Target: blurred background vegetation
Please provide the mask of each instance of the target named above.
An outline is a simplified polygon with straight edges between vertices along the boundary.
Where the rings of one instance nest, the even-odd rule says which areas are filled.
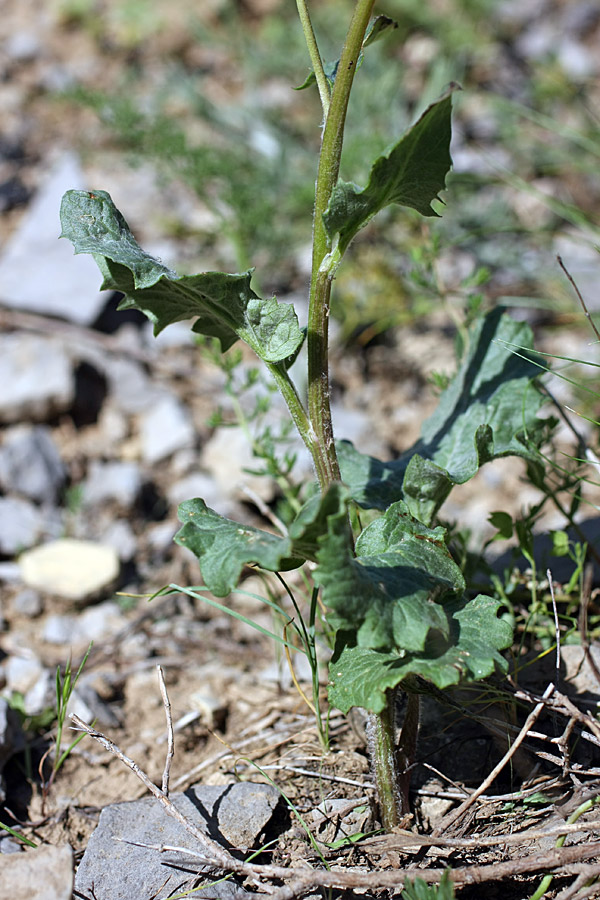
[[[442,302],[468,309],[500,301],[512,306],[579,313],[570,288],[554,259],[558,251],[578,261],[581,290],[599,235],[600,92],[594,47],[600,47],[600,13],[594,15],[594,5],[486,0],[388,0],[375,10],[395,18],[399,27],[369,49],[356,81],[347,130],[342,177],[363,184],[374,156],[384,151],[452,79],[465,89],[457,99],[453,154],[456,166],[449,180],[443,219],[426,221],[404,209],[391,208],[361,234],[337,281],[334,312],[345,338],[366,342],[389,327],[413,320]],[[263,292],[303,291],[306,286],[312,197],[320,127],[320,109],[315,88],[294,92],[308,74],[308,57],[292,0],[54,0],[55,11],[68,35],[83,35],[107,61],[101,77],[75,79],[54,95],[57,102],[89,110],[91,126],[79,132],[80,151],[88,156],[117,149],[136,168],[150,163],[180,202],[163,213],[162,227],[179,242],[184,268],[256,269],[257,284]],[[323,57],[334,60],[342,43],[350,0],[322,0],[311,5]]]

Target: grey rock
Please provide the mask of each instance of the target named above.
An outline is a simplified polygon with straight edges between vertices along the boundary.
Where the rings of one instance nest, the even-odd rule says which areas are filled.
[[[588,696],[580,698],[583,703],[589,703],[597,711],[600,706],[600,682],[589,661],[581,645],[566,645],[561,647],[561,661],[565,671],[564,678],[568,692]],[[600,670],[600,646],[590,646],[590,653],[597,669]]]
[[[105,602],[95,605],[83,611],[77,618],[77,626],[76,633],[81,640],[88,641],[95,641],[109,638],[123,628],[127,623],[118,604],[110,600]]]
[[[83,896],[88,896],[94,884],[102,884],[102,900],[130,900],[134,897],[165,896],[195,887],[198,883],[198,861],[180,854],[161,852],[131,843],[149,844],[153,849],[164,844],[197,851],[196,841],[179,823],[170,817],[154,798],[108,806],[102,811],[97,829],[92,835],[76,875],[75,887]],[[253,846],[270,820],[280,799],[278,791],[273,786],[239,783],[225,786],[196,785],[182,794],[173,794],[171,798],[177,809],[215,840],[221,833],[224,845],[240,841],[238,848]],[[202,890],[202,897],[211,900],[230,900],[242,890],[231,880]]]
[[[148,526],[145,531],[145,539],[149,547],[158,555],[162,555],[168,551],[172,546],[174,537],[180,526],[179,524],[168,520]]]
[[[218,829],[225,839],[235,848],[245,852],[254,847],[258,837],[270,820],[281,798],[279,791],[274,785],[255,784],[248,782],[241,782],[224,787],[219,786],[213,809],[213,815],[217,809]],[[199,799],[203,801],[205,796],[209,799],[210,795],[207,791],[207,786],[198,786],[195,790]]]
[[[62,538],[23,553],[19,560],[24,583],[30,587],[52,593],[77,602],[81,602],[96,596],[110,587],[117,579],[120,568],[119,558],[115,550],[111,547],[90,541]]]
[[[21,729],[18,718],[14,711],[10,707],[6,698],[0,697],[0,802],[4,802],[5,796],[4,783],[2,777],[2,771],[7,761],[16,753],[23,749],[24,745],[24,736]]]
[[[90,723],[94,721],[100,726],[114,728],[119,727],[121,723],[109,705],[103,700],[92,686],[79,680],[74,689],[67,705],[67,718],[74,714],[85,722]]]
[[[600,298],[597,290],[599,257],[594,238],[570,231],[558,234],[553,243],[553,255],[560,256],[583,296],[590,311],[594,312],[600,309]]]
[[[0,581],[8,584],[20,582],[21,578],[19,565],[15,562],[0,562]],[[0,524],[2,519],[1,512],[0,514]]]
[[[45,516],[35,505],[28,501],[17,497],[0,497],[0,553],[11,556],[31,547],[41,538],[45,530]]]
[[[332,415],[336,428],[336,433],[340,438],[351,441],[356,446],[360,448],[361,452],[370,454],[377,457],[385,456],[386,450],[385,442],[378,438],[374,428],[372,419],[366,412],[356,409],[352,409],[336,403],[332,403]]]
[[[235,426],[226,428],[217,428],[202,450],[202,468],[209,472],[218,490],[217,496],[227,501],[236,498],[245,498],[243,487],[247,487],[267,503],[274,498],[276,489],[274,480],[268,477],[254,476],[244,470],[257,467],[257,461],[253,454],[249,439],[240,427]],[[224,512],[219,501],[219,505],[215,504],[218,512]]]
[[[136,414],[148,410],[157,400],[157,390],[148,377],[142,365],[134,360],[121,357],[105,360],[104,372],[108,382],[111,402],[118,411],[126,415]]]
[[[72,637],[78,620],[74,616],[54,614],[47,617],[43,627],[42,638],[45,642],[58,645],[63,644],[68,644]]]
[[[559,23],[554,20],[548,18],[544,20],[532,22],[531,26],[521,32],[515,42],[516,51],[527,60],[540,60],[554,52],[561,35]]]
[[[9,692],[16,692],[24,694],[41,678],[44,669],[42,664],[38,658],[34,656],[24,657],[11,655],[6,662],[4,669],[6,682],[6,687]]]
[[[24,845],[15,839],[10,837],[8,836],[4,838],[0,837],[0,854],[6,854],[21,853]]]
[[[61,412],[68,410],[72,402],[74,389],[71,363],[58,341],[40,336],[15,332],[0,336],[0,383],[2,387],[0,394],[0,423],[12,423],[20,420],[43,421]]]
[[[118,554],[121,561],[126,562],[132,559],[138,550],[137,539],[128,521],[121,518],[110,523],[107,529],[101,535],[102,543],[114,548]]]
[[[140,425],[141,449],[142,456],[145,462],[153,464],[172,455],[176,451],[193,445],[195,433],[192,421],[188,413],[178,400],[173,395],[165,394],[142,416]]]
[[[13,611],[17,614],[31,618],[36,618],[42,614],[44,607],[43,600],[38,592],[29,588],[24,588],[15,595],[12,602]]]
[[[59,847],[51,846],[39,847],[34,850],[3,856],[0,872],[0,897],[7,898],[25,897],[29,900],[71,900],[73,888],[73,851],[69,845]]]
[[[372,827],[372,812],[368,801],[357,803],[346,798],[330,798],[319,804],[311,813],[311,817],[314,823],[314,835],[317,843],[326,850],[328,844],[341,840],[355,833],[366,830]]]
[[[496,18],[502,22],[514,24],[522,27],[526,23],[537,19],[545,13],[549,4],[548,0],[528,0],[527,4],[519,0],[502,0],[502,2],[496,4],[493,10],[490,10]]]
[[[557,55],[558,61],[567,76],[575,81],[585,80],[594,77],[598,71],[597,51],[589,49],[578,40],[571,37],[564,37],[560,42]]]
[[[33,60],[42,50],[42,45],[39,36],[33,32],[26,30],[19,30],[8,37],[3,46],[4,51],[9,59],[16,62],[25,62]]]
[[[118,461],[104,462],[92,459],[87,478],[83,486],[82,498],[85,505],[90,506],[101,504],[110,501],[117,501],[122,507],[128,507],[133,505],[138,495],[142,485],[142,478],[139,468],[135,463]]]
[[[48,176],[45,183],[36,196],[20,226],[8,242],[0,259],[0,283],[2,287],[2,303],[11,307],[60,317],[82,324],[93,324],[105,302],[105,298],[99,292],[100,279],[97,267],[92,257],[86,254],[75,256],[70,241],[58,239],[60,233],[59,210],[62,196],[66,190],[84,187],[84,178],[76,158],[68,153],[58,163]]]
[[[96,641],[108,638],[118,632],[126,624],[123,614],[117,604],[111,601],[107,601],[86,609],[77,616],[54,614],[47,617],[42,634],[45,641],[56,645]]]
[[[49,709],[54,709],[56,705],[56,672],[49,669],[43,669],[40,677],[27,692],[24,696],[23,701],[24,710],[27,715],[32,716],[39,715]]]
[[[222,498],[222,493],[215,482],[214,478],[207,474],[197,472],[188,475],[169,485],[167,492],[167,496],[169,501],[173,506],[177,506],[186,500],[197,498],[203,499],[207,505],[211,508],[219,503]]]
[[[7,491],[15,492],[39,503],[55,503],[65,482],[66,470],[49,429],[43,426],[17,426],[8,430],[0,451],[0,485]]]

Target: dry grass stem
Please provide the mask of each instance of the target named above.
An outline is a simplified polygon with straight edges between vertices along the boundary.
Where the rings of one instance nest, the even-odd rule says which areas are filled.
[[[174,735],[171,706],[165,682],[163,668],[159,665],[156,666],[162,700],[165,711],[167,730],[167,750],[162,780],[162,791],[168,798],[169,792],[169,781],[172,762],[174,755]]]

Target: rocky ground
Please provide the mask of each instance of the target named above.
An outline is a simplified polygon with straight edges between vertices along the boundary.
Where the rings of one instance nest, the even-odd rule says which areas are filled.
[[[307,871],[328,866],[354,873],[345,891],[400,893],[398,872],[497,865],[498,878],[460,891],[460,897],[529,897],[551,864],[558,827],[598,780],[597,677],[580,644],[563,648],[561,686],[576,703],[560,702],[551,723],[540,719],[540,733],[585,732],[571,758],[568,735],[551,743],[533,737],[455,827],[444,818],[486,778],[533,707],[531,697],[502,699],[499,686],[442,702],[427,701],[414,786],[415,812],[402,834],[337,844],[344,835],[377,831],[377,821],[362,722],[330,712],[330,749],[322,750],[314,721],[278,648],[244,620],[278,633],[283,626],[264,604],[265,584],[250,570],[231,606],[241,619],[180,590],[146,599],[165,585],[197,586],[200,572],[189,552],[173,543],[179,502],[198,495],[220,513],[265,526],[278,500],[277,484],[247,472],[256,465],[221,369],[181,325],[155,340],[146,321],[116,310],[117,298],[99,294],[96,264],[57,239],[59,198],[70,187],[109,189],[143,244],[174,265],[235,268],[238,260],[230,237],[214,238],[216,213],[148,159],[132,169],[121,145],[70,92],[80,86],[116,90],[125,67],[132,66],[155,86],[175,60],[201,75],[205,95],[235,112],[257,96],[262,110],[289,110],[289,124],[301,131],[308,101],[273,76],[259,90],[236,70],[235,46],[189,38],[189,5],[182,0],[135,15],[134,3],[38,4],[33,0],[4,0],[0,29],[0,426],[0,751],[2,822],[37,846],[35,850],[8,833],[0,839],[0,896],[63,898],[78,897],[101,900],[179,896],[199,883],[193,856],[174,851],[164,859],[157,846],[197,849],[199,841],[170,819],[127,764],[87,736],[53,775],[57,668],[75,670],[93,644],[67,709],[112,739],[156,784],[161,784],[168,752],[165,713],[156,667],[163,670],[176,736],[169,783],[176,806],[219,843],[244,854],[263,846],[260,862]],[[452,317],[469,293],[468,279],[486,265],[485,302],[506,302],[535,326],[538,345],[550,353],[596,360],[578,306],[553,257],[560,251],[591,309],[597,309],[597,208],[600,186],[588,163],[598,148],[600,16],[594,2],[498,3],[492,38],[469,61],[454,153],[458,192],[462,176],[494,177],[466,196],[460,241],[452,216],[435,268],[436,301],[383,339],[350,341],[348,321],[336,322],[333,355],[334,418],[338,434],[374,455],[389,457],[412,443],[436,400],[428,382],[432,370],[452,371]],[[522,121],[524,150],[513,147],[485,102],[486,82],[508,101],[526,101],[535,74],[540,109],[545,82],[560,82],[561,130],[547,138],[550,147],[575,133],[579,165],[527,168],[527,148],[543,142],[543,123]],[[448,502],[443,515],[470,529],[480,544],[493,532],[486,519],[497,508],[515,512],[540,499],[513,461],[492,465]],[[276,0],[235,5],[215,0],[194,13],[203,28],[223,29],[229,15],[246,35],[280,12]],[[588,898],[593,868],[581,870],[590,831],[567,840],[562,874],[544,896]],[[409,95],[422,89],[440,41],[424,26],[412,29],[396,62],[406,65]],[[307,254],[300,248],[266,287],[302,306]],[[500,216],[487,242],[464,237],[479,205],[494,215],[503,203],[512,209],[511,227]],[[355,252],[366,277],[400,277],[372,260],[370,243],[362,241]],[[526,688],[538,695],[553,675],[537,663]],[[218,898],[241,891],[242,878],[202,892]],[[293,673],[306,692],[311,673],[298,653]],[[414,277],[404,305],[432,289]],[[338,288],[357,303],[354,268]],[[518,863],[534,852],[541,861],[533,875]],[[282,412],[275,401],[263,423],[276,427]],[[553,511],[539,529],[562,527],[563,520]],[[565,402],[577,403],[559,381],[551,387]],[[211,418],[218,406],[229,425],[216,428]],[[259,382],[248,395],[252,402],[269,391]],[[595,429],[584,421],[578,425],[594,446]],[[298,477],[310,470],[299,447]],[[389,240],[407,235],[392,221]],[[574,444],[566,426],[560,436],[566,449]],[[74,739],[67,719],[61,747]],[[445,821],[444,839],[429,837]],[[528,829],[517,844],[507,835]],[[327,677],[323,651],[323,701]]]

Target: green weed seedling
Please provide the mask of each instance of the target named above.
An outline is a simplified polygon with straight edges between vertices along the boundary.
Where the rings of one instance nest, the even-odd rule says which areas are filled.
[[[408,768],[416,750],[419,694],[430,682],[439,689],[507,669],[501,651],[512,644],[512,627],[499,616],[500,600],[468,592],[462,571],[450,553],[446,530],[436,522],[439,510],[455,485],[469,481],[486,462],[505,456],[521,457],[532,470],[541,466],[539,448],[549,429],[536,416],[544,399],[533,382],[539,370],[525,352],[514,354],[511,346],[533,347],[529,326],[514,321],[501,309],[473,314],[461,338],[456,373],[441,390],[437,411],[423,423],[420,439],[397,459],[387,462],[363,454],[350,443],[335,439],[330,407],[328,332],[331,294],[335,276],[355,236],[380,211],[394,203],[428,217],[439,216],[435,208],[450,168],[451,109],[458,86],[452,83],[436,101],[427,106],[413,126],[373,162],[365,187],[339,179],[347,107],[356,74],[375,39],[390,32],[389,19],[371,18],[374,0],[355,0],[340,58],[323,64],[305,1],[297,3],[324,114],[312,227],[313,242],[308,321],[302,329],[292,305],[258,295],[252,287],[252,269],[238,274],[211,272],[180,276],[139,247],[125,220],[105,191],[68,191],[61,207],[62,235],[72,241],[76,253],[93,253],[103,277],[102,289],[123,292],[122,309],[139,308],[153,322],[156,335],[171,323],[193,318],[192,332],[218,340],[223,354],[240,339],[253,350],[285,400],[292,421],[312,457],[318,488],[281,533],[273,533],[221,517],[199,498],[186,501],[178,509],[182,526],[175,539],[198,557],[205,588],[221,599],[235,591],[246,564],[275,574],[303,567],[314,607],[318,589],[335,650],[330,664],[329,702],[344,712],[357,705],[371,712],[369,738],[384,829],[391,830],[408,809]],[[305,341],[307,352],[307,395],[302,397],[289,372]],[[397,691],[408,692],[407,716],[398,740],[396,734]]]
[[[455,895],[453,884],[449,879],[448,872],[445,871],[440,881],[439,885],[428,885],[422,878],[416,878],[413,883],[408,883],[402,893],[402,900],[454,900]]]
[[[43,804],[45,805],[48,795],[56,777],[66,760],[85,735],[85,733],[79,734],[66,748],[62,750],[62,739],[67,713],[67,707],[74,689],[87,661],[92,648],[91,642],[75,674],[73,674],[71,657],[69,657],[63,675],[60,666],[57,667],[55,684],[56,692],[56,735],[53,747],[49,749],[40,762],[40,773],[42,772],[45,760],[48,755],[52,753],[52,766],[50,776],[46,781],[42,780],[42,786]]]

